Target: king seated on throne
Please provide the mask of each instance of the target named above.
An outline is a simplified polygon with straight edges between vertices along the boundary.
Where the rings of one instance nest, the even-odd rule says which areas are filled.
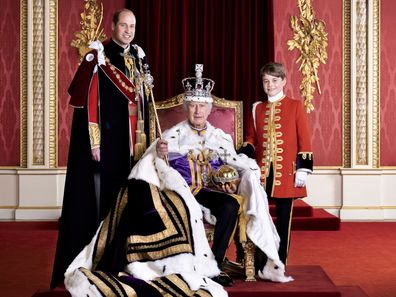
[[[228,296],[223,286],[232,286],[233,280],[223,271],[223,262],[227,248],[232,241],[238,228],[241,232],[239,238],[243,241],[249,240],[269,258],[264,266],[259,268],[257,277],[276,282],[288,282],[294,279],[285,275],[285,267],[278,257],[279,237],[270,216],[266,194],[260,184],[260,171],[256,162],[245,155],[236,153],[231,136],[207,122],[212,103],[211,91],[215,82],[202,77],[202,65],[196,65],[196,77],[183,80],[187,119],[164,132],[162,138],[154,141],[131,171],[127,185],[120,190],[116,203],[98,229],[90,244],[85,247],[66,270],[65,285],[72,296],[109,296],[113,293],[118,296],[174,296],[175,292],[183,296]],[[214,237],[211,248],[206,237],[204,226],[204,220],[214,224]]]
[[[207,120],[211,111],[213,100],[211,94],[214,84],[212,80],[202,77],[203,65],[197,63],[195,77],[186,78],[182,80],[185,92],[184,103],[187,119],[177,124],[163,133],[163,137],[157,141],[156,151],[159,156],[168,158],[170,166],[177,170],[186,182],[195,198],[203,209],[207,221],[215,223],[212,250],[219,268],[223,270],[223,262],[226,251],[237,229],[240,231],[239,237],[241,241],[246,241],[246,236],[267,256],[268,260],[264,267],[258,267],[258,274],[260,278],[283,282],[293,279],[284,275],[285,267],[278,257],[279,237],[272,221],[265,192],[260,184],[260,170],[256,162],[245,155],[236,153],[231,136],[220,129],[214,127]],[[224,272],[214,280],[226,286],[232,284],[232,280]]]

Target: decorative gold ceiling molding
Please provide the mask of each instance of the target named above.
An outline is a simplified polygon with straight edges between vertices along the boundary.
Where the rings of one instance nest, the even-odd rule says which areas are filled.
[[[300,55],[296,62],[300,64],[299,70],[301,71],[303,78],[300,85],[300,93],[304,99],[304,104],[307,112],[309,113],[314,110],[314,107],[312,101],[314,97],[313,94],[316,89],[314,85],[316,84],[318,92],[321,95],[320,82],[319,84],[318,70],[320,63],[325,64],[327,59],[327,54],[326,50],[328,43],[327,33],[325,30],[325,21],[315,19],[315,14],[310,0],[297,0],[300,13],[300,17],[292,16],[290,20],[291,26],[294,33],[293,39],[287,40],[288,50],[298,49],[300,51]]]

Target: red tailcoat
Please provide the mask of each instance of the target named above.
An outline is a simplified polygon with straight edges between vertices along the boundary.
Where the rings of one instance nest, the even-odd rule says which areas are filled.
[[[285,97],[279,101],[272,103],[268,101],[255,103],[253,107],[253,115],[251,123],[248,128],[246,141],[254,145],[256,159],[261,169],[261,181],[265,186],[269,173],[271,163],[273,166],[273,185],[271,197],[276,198],[295,198],[308,196],[305,187],[300,188],[294,187],[295,173],[297,169],[302,168],[312,170],[313,160],[311,144],[311,139],[308,120],[304,107],[301,101],[292,99],[288,97]]]

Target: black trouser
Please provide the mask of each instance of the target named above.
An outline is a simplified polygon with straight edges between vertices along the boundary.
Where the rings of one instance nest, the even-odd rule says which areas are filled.
[[[270,173],[267,179],[266,186],[266,191],[269,202],[275,202],[276,212],[276,228],[280,238],[280,246],[278,252],[281,261],[286,265],[287,261],[287,257],[290,244],[290,237],[292,214],[292,210],[294,198],[274,198],[271,196],[272,192],[273,182],[273,168],[271,163],[270,169]]]
[[[271,195],[273,183],[273,171],[271,165],[270,173],[267,179],[266,187],[266,191],[269,202],[275,202],[276,212],[276,228],[280,238],[280,244],[278,252],[280,260],[286,265],[287,263],[287,259],[290,242],[291,223],[292,217],[293,202],[295,198],[272,198]],[[256,269],[262,269],[266,263],[267,259],[266,255],[259,250],[256,254],[255,261],[255,265]]]
[[[280,237],[280,246],[278,252],[281,261],[286,265],[287,261],[288,252],[290,244],[290,235],[291,227],[292,211],[294,198],[270,198],[270,201],[273,200],[275,201],[276,209],[276,228],[278,233]]]
[[[213,253],[220,269],[225,256],[226,251],[230,243],[230,239],[234,234],[238,218],[239,204],[236,199],[225,193],[208,191],[203,189],[195,197],[199,203],[210,210],[212,215],[216,216],[216,222],[212,247]]]

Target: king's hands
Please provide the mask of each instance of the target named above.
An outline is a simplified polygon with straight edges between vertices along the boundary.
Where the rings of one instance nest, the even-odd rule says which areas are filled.
[[[222,185],[216,185],[216,188],[221,191],[229,194],[233,194],[237,191],[239,183],[240,183],[240,179],[237,180],[233,182],[227,183],[226,183]]]
[[[158,157],[164,159],[168,154],[168,143],[167,141],[163,139],[159,139],[156,145],[156,149],[157,155]]]

